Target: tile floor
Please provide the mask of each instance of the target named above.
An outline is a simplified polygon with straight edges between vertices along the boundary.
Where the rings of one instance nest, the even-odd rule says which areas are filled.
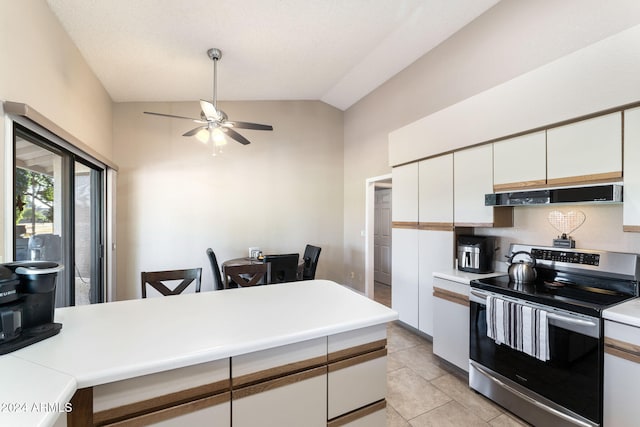
[[[432,354],[432,342],[397,323],[393,322],[388,325],[387,390],[387,427],[424,427],[428,426],[451,427],[493,426],[498,427],[524,426],[528,425],[489,400],[471,390],[468,386],[468,379],[465,373],[449,365]],[[378,285],[374,293],[379,302],[388,304],[383,290],[378,296]]]

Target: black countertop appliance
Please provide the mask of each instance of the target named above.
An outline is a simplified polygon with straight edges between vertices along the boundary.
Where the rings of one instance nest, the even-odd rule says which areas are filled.
[[[41,261],[27,261],[4,264],[0,264],[0,354],[5,354],[27,346],[57,334],[61,329],[63,325],[54,322],[55,294],[57,275],[63,269],[62,265],[53,262]]]
[[[490,273],[494,271],[494,254],[496,249],[495,244],[495,237],[487,236],[461,235],[458,238],[457,248],[458,264],[458,270],[467,272],[478,273]]]

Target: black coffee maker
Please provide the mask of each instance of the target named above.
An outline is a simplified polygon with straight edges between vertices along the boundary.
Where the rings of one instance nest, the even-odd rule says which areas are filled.
[[[63,269],[62,265],[53,262],[41,261],[27,261],[4,264],[0,264],[0,354],[5,354],[27,346],[57,334],[62,328],[62,324],[53,322],[55,305],[55,290],[58,273]]]

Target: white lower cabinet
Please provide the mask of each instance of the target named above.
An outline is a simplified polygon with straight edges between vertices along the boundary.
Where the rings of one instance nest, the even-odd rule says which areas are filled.
[[[271,426],[275,427],[286,426],[326,426],[327,416],[327,391],[326,368],[323,366],[258,384],[241,389],[233,391],[233,405],[232,414],[234,427]]]
[[[159,426],[173,426],[196,425],[200,421],[206,420],[211,426],[229,426],[231,411],[229,387],[229,359],[215,361],[110,383],[93,387],[92,394],[92,419],[94,424],[118,426],[150,425]]]
[[[459,283],[439,278],[434,278],[433,286],[434,306],[434,317],[433,350],[434,354],[468,372],[469,356],[469,301],[468,296],[469,286]]]
[[[453,268],[454,260],[454,246],[455,236],[453,231],[419,230],[419,283],[418,304],[419,320],[418,329],[432,337],[434,333],[434,319],[438,318],[434,314],[433,281],[433,273],[437,271],[445,271]],[[392,289],[395,284],[393,281]]]
[[[398,312],[399,316],[399,320],[415,328],[419,327],[418,306],[419,280],[419,231],[416,229],[393,228],[392,233],[393,248],[392,255],[392,308]]]
[[[327,338],[324,337],[236,356],[231,359],[232,389],[232,418],[234,427],[253,426],[289,426],[300,425],[317,426],[326,425],[327,413],[327,387],[326,372]]]
[[[327,378],[328,390],[327,425],[331,427],[344,426],[351,426],[382,427],[386,426],[386,405],[385,398],[387,389],[386,372],[387,374],[386,325],[378,325],[334,335],[328,337],[328,374]]]
[[[290,426],[351,426],[384,427],[386,423],[386,324],[381,324],[240,355],[225,359],[80,389],[76,392],[71,401],[74,409],[67,417],[60,417],[56,426],[73,425],[145,426],[181,427],[190,425],[219,427]]]
[[[636,427],[640,419],[640,407],[637,402],[640,395],[640,328],[605,320],[604,386],[603,401],[604,409],[603,426],[608,427]]]

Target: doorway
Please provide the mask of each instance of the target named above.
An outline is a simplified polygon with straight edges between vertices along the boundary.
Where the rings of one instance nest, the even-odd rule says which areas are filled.
[[[392,245],[391,204],[392,191],[390,183],[383,182],[375,184],[374,237],[374,292],[375,300],[387,306],[391,307],[391,255]]]
[[[391,270],[391,253],[392,249],[391,234],[391,208],[392,178],[391,174],[366,179],[365,202],[366,207],[365,222],[365,295],[373,300],[384,299],[381,302],[390,304]],[[382,283],[388,282],[387,288],[380,288],[381,295],[376,295],[376,280]],[[387,299],[383,293],[388,290],[389,295]]]

